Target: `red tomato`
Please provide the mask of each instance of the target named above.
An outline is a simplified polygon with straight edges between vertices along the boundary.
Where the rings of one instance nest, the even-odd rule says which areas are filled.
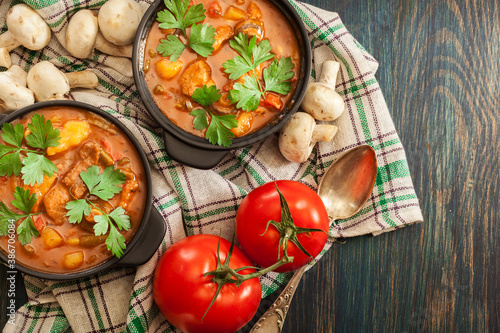
[[[219,236],[201,234],[185,238],[173,244],[162,256],[155,271],[153,283],[153,293],[155,301],[165,318],[173,325],[185,333],[201,332],[210,333],[235,332],[251,320],[256,312],[261,300],[261,287],[259,279],[255,278],[245,281],[238,287],[231,283],[223,286],[218,296],[206,315],[201,321],[215,294],[218,286],[211,281],[212,276],[202,276],[206,273],[217,269],[217,248],[219,240]],[[229,267],[234,269],[252,265],[251,261],[236,245],[230,258]],[[230,246],[230,242],[220,237],[220,255],[221,263],[224,264]],[[252,269],[246,269],[238,272],[245,275],[256,271]]]
[[[262,267],[272,266],[278,259],[278,255],[283,253],[279,248],[280,234],[274,225],[267,226],[269,220],[280,222],[281,216],[280,197],[276,187],[278,187],[287,202],[293,220],[296,227],[320,229],[326,232],[317,231],[297,234],[297,239],[312,257],[308,256],[289,240],[287,252],[290,257],[294,257],[293,261],[274,270],[279,273],[294,270],[306,264],[320,253],[328,238],[329,217],[322,199],[311,189],[305,185],[296,181],[281,180],[274,182],[270,182],[255,189],[248,194],[239,206],[236,217],[236,233],[239,244],[245,253],[258,265]]]

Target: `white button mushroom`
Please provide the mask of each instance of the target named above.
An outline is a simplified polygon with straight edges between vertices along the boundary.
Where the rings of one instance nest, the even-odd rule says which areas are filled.
[[[343,99],[335,90],[335,84],[337,75],[340,65],[338,62],[330,60],[323,63],[321,76],[318,82],[309,84],[303,99],[301,106],[302,109],[312,115],[315,119],[323,121],[331,121],[336,119],[343,113],[345,106]]]
[[[66,32],[65,40],[66,42],[66,48],[70,54],[79,59],[84,59],[90,56],[94,48],[98,32],[98,25],[97,18],[92,11],[85,9],[79,11],[73,15],[69,21]]]
[[[292,162],[299,163],[305,162],[311,154],[313,148],[318,141],[331,142],[337,131],[337,126],[326,124],[317,124],[314,118],[308,114],[303,112],[296,112],[281,130],[279,138],[279,147],[281,152],[286,159]]]
[[[80,88],[95,88],[98,84],[97,76],[92,72],[88,70],[72,73],[65,74],[55,67],[55,65],[47,61],[42,61],[31,68],[28,73],[27,80],[28,88],[33,91],[37,102],[51,100],[68,99],[70,88],[82,87]]]
[[[112,43],[118,45],[126,45],[132,43],[135,37],[136,32],[142,16],[142,10],[134,0],[108,0],[100,9],[98,15],[98,20],[99,28],[105,38]]]
[[[30,7],[24,4],[17,4],[8,11],[6,17],[6,23],[9,31],[13,38],[14,38],[22,45],[31,50],[39,50],[44,48],[49,43],[51,36],[51,31],[48,25],[38,13]]]
[[[7,71],[0,73],[0,113],[4,113],[11,112],[26,106],[33,104],[35,100],[33,92],[26,87],[26,72],[20,67],[16,65],[12,65]]]

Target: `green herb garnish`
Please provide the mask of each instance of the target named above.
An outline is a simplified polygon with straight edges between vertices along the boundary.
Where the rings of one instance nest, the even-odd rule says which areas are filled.
[[[94,226],[94,234],[98,236],[106,234],[110,230],[105,242],[108,249],[116,256],[120,258],[126,246],[125,241],[125,237],[117,230],[128,230],[131,226],[129,216],[125,214],[125,210],[121,206],[116,208],[109,213],[106,213],[90,200],[90,196],[94,196],[105,201],[109,200],[123,190],[119,185],[123,184],[126,178],[124,174],[113,166],[108,166],[101,174],[98,166],[94,165],[81,172],[80,176],[88,189],[88,195],[86,198],[74,200],[67,203],[65,207],[68,211],[67,215],[70,223],[80,223],[85,215],[90,215],[92,208],[96,209],[103,215],[95,215],[93,220],[97,223]]]
[[[57,171],[57,167],[49,159],[44,156],[48,147],[56,147],[59,143],[60,135],[60,131],[54,128],[50,120],[45,120],[44,116],[35,113],[27,126],[30,132],[26,137],[26,144],[35,149],[27,149],[21,147],[25,131],[25,128],[20,124],[3,123],[1,136],[5,143],[12,146],[0,144],[0,176],[9,176],[23,174],[22,178],[25,184],[32,186],[36,183],[42,183],[44,175],[50,177]],[[26,154],[21,162],[21,153]]]
[[[35,193],[31,194],[29,190],[25,190],[21,187],[17,186],[13,194],[15,199],[16,200],[11,201],[12,205],[26,214],[17,214],[12,211],[2,202],[0,202],[0,236],[4,236],[8,235],[10,229],[9,225],[16,222],[20,219],[24,219],[17,227],[18,239],[23,246],[32,241],[32,237],[38,237],[39,233],[33,222],[32,216],[37,215],[42,213],[31,213],[31,211],[36,202],[38,197]]]
[[[160,22],[159,27],[163,29],[180,29],[187,40],[186,29],[191,26],[189,45],[194,51],[204,57],[208,57],[213,51],[213,47],[215,32],[215,28],[208,24],[197,24],[205,19],[205,10],[201,4],[190,6],[190,0],[163,0],[167,9],[157,13],[157,21]],[[162,39],[156,50],[164,56],[170,56],[171,61],[176,61],[187,46],[176,36],[174,35],[169,35],[166,40]]]
[[[190,114],[195,117],[193,122],[194,126],[198,131],[207,128],[206,137],[210,143],[228,147],[231,145],[231,139],[235,135],[229,130],[238,126],[238,122],[235,114],[220,116],[215,115],[207,109],[195,109]],[[193,100],[194,100],[206,108],[211,104],[218,101],[221,97],[220,91],[214,84],[208,87],[205,85],[201,88],[196,89],[192,96]],[[207,113],[212,117],[210,123],[208,122]]]
[[[291,84],[288,80],[294,76],[293,67],[290,57],[278,59],[275,58],[271,64],[263,70],[263,77],[264,83],[262,84],[255,72],[258,67],[266,61],[271,59],[275,56],[270,52],[272,48],[267,39],[262,41],[256,45],[256,35],[249,40],[246,34],[241,33],[230,41],[230,46],[241,55],[227,61],[223,65],[231,80],[235,80],[249,72],[251,73],[244,78],[244,84],[239,83],[235,83],[232,90],[229,91],[229,98],[232,103],[237,103],[237,107],[245,111],[252,111],[257,109],[261,98],[265,98],[265,92],[276,92],[285,95],[291,91]]]

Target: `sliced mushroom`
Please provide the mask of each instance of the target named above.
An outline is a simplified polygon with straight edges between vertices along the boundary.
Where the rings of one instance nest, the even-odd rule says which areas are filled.
[[[99,27],[103,35],[107,40],[116,45],[126,45],[132,43],[142,16],[142,11],[136,2],[132,0],[109,0],[99,9],[98,18]]]
[[[235,34],[243,33],[247,34],[250,38],[254,36],[256,36],[256,41],[259,42],[264,38],[265,31],[264,30],[264,23],[261,21],[253,19],[249,19],[242,22],[238,24],[235,28]]]
[[[90,56],[94,48],[98,32],[98,25],[97,18],[92,11],[85,9],[79,11],[73,15],[69,21],[66,32],[66,48],[70,54],[79,59],[84,59]]]
[[[0,113],[6,113],[11,112],[26,106],[33,104],[35,100],[33,92],[26,87],[26,72],[16,65],[12,65],[7,71],[0,73]]]
[[[78,72],[65,74],[55,67],[56,66],[48,61],[42,61],[31,68],[28,73],[27,80],[28,87],[34,92],[36,101],[40,102],[41,101],[67,99],[70,89],[78,87],[85,88],[95,88],[98,84],[97,76],[89,70]]]
[[[51,31],[48,25],[38,13],[30,7],[24,4],[17,4],[8,11],[6,17],[6,23],[9,31],[13,38],[17,40],[22,45],[31,50],[39,50],[44,48],[49,43],[51,36]]]
[[[299,163],[305,162],[309,157],[315,144],[319,141],[330,142],[336,134],[338,128],[334,125],[322,124],[317,124],[314,118],[308,114],[303,112],[296,112],[281,130],[279,138],[279,147],[281,152],[286,159],[292,162]]]
[[[303,99],[301,106],[302,109],[312,115],[315,119],[325,121],[331,121],[336,119],[343,113],[345,106],[343,99],[335,90],[335,86],[337,74],[340,67],[340,63],[330,60],[324,62],[322,66],[322,72],[318,82],[309,84]]]

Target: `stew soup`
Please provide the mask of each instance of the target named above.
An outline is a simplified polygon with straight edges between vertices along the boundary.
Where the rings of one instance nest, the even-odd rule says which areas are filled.
[[[120,129],[97,114],[79,108],[58,106],[44,108],[27,114],[11,123],[27,127],[35,113],[44,116],[46,120],[51,120],[53,127],[60,130],[59,146],[47,148],[46,156],[57,168],[57,172],[52,176],[44,176],[42,184],[26,185],[22,178],[22,173],[18,176],[0,177],[0,199],[12,212],[23,213],[12,204],[17,186],[36,194],[38,198],[31,212],[36,214],[31,217],[40,236],[33,237],[29,243],[22,245],[17,234],[15,241],[15,260],[22,265],[38,271],[56,273],[82,271],[99,264],[111,258],[112,254],[105,243],[110,233],[110,226],[104,235],[96,236],[94,230],[97,215],[110,212],[118,207],[122,207],[130,219],[130,229],[118,231],[128,243],[138,228],[143,216],[147,193],[143,165],[134,145]],[[88,171],[92,166],[97,166],[100,172],[111,166],[123,174],[118,191],[107,201],[88,195],[88,189],[81,177],[81,171]],[[93,205],[90,214],[86,214],[79,223],[70,223],[66,206],[69,201],[87,198]],[[9,236],[1,236],[0,247],[4,252],[9,253]],[[26,146],[26,136],[30,130],[25,130],[22,147],[31,148]],[[17,228],[24,219],[20,219],[15,224]],[[0,138],[0,143],[6,145],[5,141]]]
[[[300,69],[300,58],[296,36],[288,21],[276,6],[267,0],[227,0],[193,0],[192,5],[202,4],[205,10],[205,19],[200,23],[212,25],[215,29],[215,41],[212,54],[207,57],[201,56],[188,47],[184,50],[176,61],[172,62],[157,51],[158,45],[170,35],[175,34],[186,46],[189,42],[178,29],[160,29],[158,20],[154,22],[147,38],[144,59],[144,71],[147,85],[157,106],[172,122],[182,129],[192,134],[204,137],[207,130],[197,130],[193,124],[195,117],[189,113],[200,106],[191,98],[194,91],[204,85],[214,85],[220,90],[222,97],[218,102],[212,104],[209,109],[215,115],[234,114],[239,125],[231,130],[235,137],[240,137],[251,133],[265,126],[284,110],[294,91]],[[260,65],[255,72],[262,83],[262,70],[270,65],[273,60],[289,57],[293,66],[293,77],[289,80],[292,90],[286,94],[268,93],[261,101],[257,109],[252,111],[244,111],[229,100],[229,93],[233,88],[235,83],[243,83],[245,74],[237,80],[231,80],[225,71],[223,64],[239,55],[229,44],[239,32],[247,34],[249,38],[256,36],[257,44],[267,39],[272,47],[271,52],[274,57]]]

